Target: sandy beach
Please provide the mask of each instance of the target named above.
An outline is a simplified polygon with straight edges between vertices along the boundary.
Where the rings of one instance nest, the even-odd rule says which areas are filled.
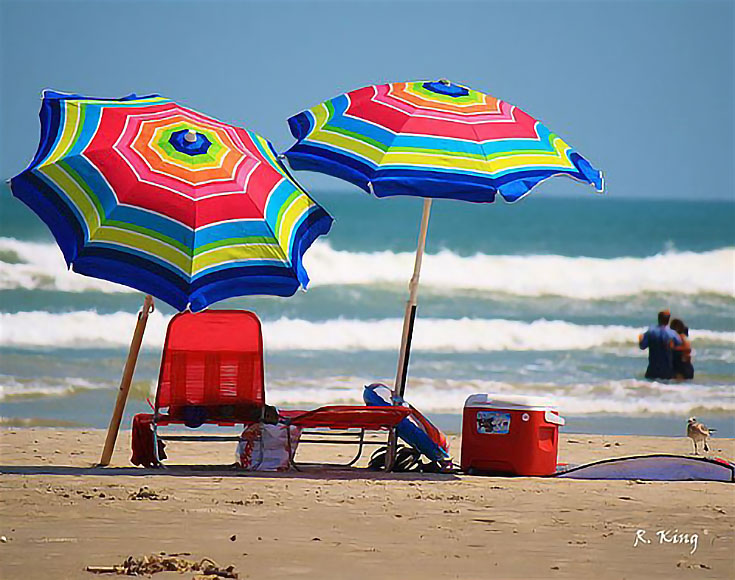
[[[4,429],[0,433],[0,536],[0,577],[10,579],[49,578],[105,578],[85,571],[87,565],[117,565],[127,557],[161,552],[183,554],[190,559],[212,558],[221,566],[235,565],[240,578],[618,578],[735,578],[735,488],[725,483],[681,482],[586,481],[415,474],[386,474],[355,470],[272,473],[245,473],[231,469],[235,444],[169,444],[170,468],[163,470],[134,469],[129,462],[129,432],[121,432],[111,468],[93,468],[104,439],[104,430]],[[558,460],[575,463],[642,452],[690,453],[690,441],[686,438],[562,435]],[[697,546],[659,542],[658,530],[698,535]],[[338,459],[333,447],[309,446],[300,449],[300,459]],[[735,457],[734,439],[713,440],[712,455]],[[637,530],[644,530],[651,543],[634,545]],[[451,438],[455,456],[459,455],[459,438]],[[168,572],[153,577],[195,577]]]

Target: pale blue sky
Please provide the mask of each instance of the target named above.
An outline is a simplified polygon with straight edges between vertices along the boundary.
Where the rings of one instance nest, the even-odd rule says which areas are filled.
[[[605,172],[608,194],[622,197],[735,199],[734,1],[699,0],[592,1],[421,1],[363,2],[355,0],[330,2],[302,1],[70,1],[0,0],[0,175],[5,178],[22,171],[37,146],[39,97],[43,87],[110,98],[134,92],[162,94],[203,112],[261,133],[282,150],[292,142],[286,123],[287,117],[341,92],[373,83],[446,77],[514,103],[541,120]],[[587,194],[587,188],[559,178],[541,186],[548,191]],[[352,188],[333,178],[300,176],[312,188]]]

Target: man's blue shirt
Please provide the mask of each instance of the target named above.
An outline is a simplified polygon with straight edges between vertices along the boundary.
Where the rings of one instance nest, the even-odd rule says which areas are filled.
[[[677,346],[682,343],[681,339],[677,333],[667,326],[652,326],[643,334],[640,340],[639,345],[641,349],[649,348],[649,362],[645,377],[652,378],[669,379],[673,377],[673,360],[671,346],[672,340]]]

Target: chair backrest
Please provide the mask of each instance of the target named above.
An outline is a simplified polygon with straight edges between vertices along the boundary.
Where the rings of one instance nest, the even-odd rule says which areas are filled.
[[[174,315],[168,326],[162,357],[156,400],[156,409],[192,406],[226,406],[230,405],[262,407],[265,403],[262,334],[260,321],[254,313],[240,310],[208,310],[198,313],[185,312]]]

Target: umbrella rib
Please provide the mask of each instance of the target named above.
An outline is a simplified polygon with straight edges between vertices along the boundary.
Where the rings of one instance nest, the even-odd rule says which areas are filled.
[[[289,266],[292,271],[293,269],[293,265],[290,258],[283,249],[281,245],[280,241],[276,233],[268,222],[266,218],[266,213],[264,210],[263,215],[263,222],[268,230],[271,234],[276,242],[276,246],[278,250],[282,255],[282,257]],[[288,181],[286,177],[282,177],[282,181],[278,185],[284,181]],[[279,186],[274,186],[271,191],[271,195],[275,189]],[[270,193],[269,195],[268,202],[266,202],[266,207],[270,199]]]
[[[283,258],[288,265],[293,271],[293,265],[289,256],[286,254],[281,246],[280,240],[269,224],[264,217],[263,221],[277,243],[276,245]]]

